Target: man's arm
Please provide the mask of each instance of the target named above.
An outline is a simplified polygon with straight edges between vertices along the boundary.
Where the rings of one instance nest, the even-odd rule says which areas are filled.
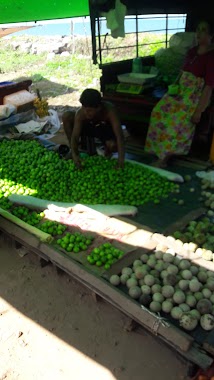
[[[79,141],[82,129],[82,122],[81,117],[77,111],[77,114],[75,115],[74,126],[71,139],[71,150],[72,156],[74,163],[78,165],[80,164],[79,153],[78,144],[79,146]]]
[[[118,163],[119,167],[123,167],[124,163],[125,153],[124,142],[124,138],[120,120],[115,109],[113,108],[109,110],[109,120],[111,124],[112,128],[116,138],[118,151]]]

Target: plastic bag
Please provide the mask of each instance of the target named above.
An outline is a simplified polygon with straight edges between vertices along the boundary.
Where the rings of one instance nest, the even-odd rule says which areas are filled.
[[[0,121],[0,134],[8,133],[9,127],[12,127],[21,123],[23,123],[27,122],[31,120],[36,120],[36,115],[34,111],[35,110],[29,110],[29,111],[13,115],[12,115],[8,118]]]
[[[170,39],[169,44],[169,48],[166,49],[162,48],[158,50],[155,54],[155,58],[156,66],[159,69],[160,73],[166,80],[169,84],[173,82],[177,77],[181,69],[185,59],[185,57],[189,49],[196,45],[195,33],[181,32],[173,35]]]
[[[206,171],[198,171],[197,173],[196,171],[196,176],[201,179],[204,179],[211,182],[214,182],[214,171],[204,172]]]
[[[196,45],[196,37],[195,33],[189,32],[180,32],[171,36],[170,40],[169,41],[169,47],[177,50],[178,51],[185,53],[194,46]]]
[[[9,105],[0,105],[0,120],[2,120],[9,117],[13,114],[16,113],[16,107],[12,105],[8,104]]]
[[[41,137],[45,139],[49,139],[53,137],[58,131],[60,128],[60,121],[58,115],[58,114],[55,110],[51,109],[49,111],[49,116],[47,116],[43,118],[37,118],[37,121],[44,121],[48,122],[51,126],[48,132],[48,133],[41,135]]]
[[[156,66],[162,76],[168,80],[166,80],[169,84],[171,83],[175,80],[179,73],[183,64],[185,56],[185,54],[181,54],[180,52],[176,52],[171,48],[166,48],[168,49],[160,48],[155,54],[155,60]]]

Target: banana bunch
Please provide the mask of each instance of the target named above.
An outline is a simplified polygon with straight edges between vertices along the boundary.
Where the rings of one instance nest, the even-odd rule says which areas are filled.
[[[34,105],[36,113],[40,118],[42,118],[49,115],[48,110],[48,103],[46,99],[40,99],[38,96],[34,101]]]

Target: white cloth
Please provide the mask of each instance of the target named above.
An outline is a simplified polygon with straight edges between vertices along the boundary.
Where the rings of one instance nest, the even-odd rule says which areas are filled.
[[[47,122],[39,122],[32,120],[31,121],[24,123],[22,123],[18,124],[15,128],[19,131],[17,132],[27,134],[30,133],[40,133]]]
[[[102,13],[102,16],[106,17],[107,23],[107,28],[111,30],[111,34],[113,38],[124,37],[125,37],[125,29],[124,22],[127,8],[126,7],[120,0],[116,0],[115,5],[115,9],[112,9],[108,12]]]

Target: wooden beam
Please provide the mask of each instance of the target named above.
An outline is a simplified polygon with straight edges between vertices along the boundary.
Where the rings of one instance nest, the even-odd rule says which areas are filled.
[[[191,211],[180,219],[166,228],[164,231],[164,235],[169,235],[175,232],[176,231],[180,231],[184,229],[189,223],[191,221],[198,219],[198,218],[206,213],[206,209],[201,207],[201,208],[196,209]]]

